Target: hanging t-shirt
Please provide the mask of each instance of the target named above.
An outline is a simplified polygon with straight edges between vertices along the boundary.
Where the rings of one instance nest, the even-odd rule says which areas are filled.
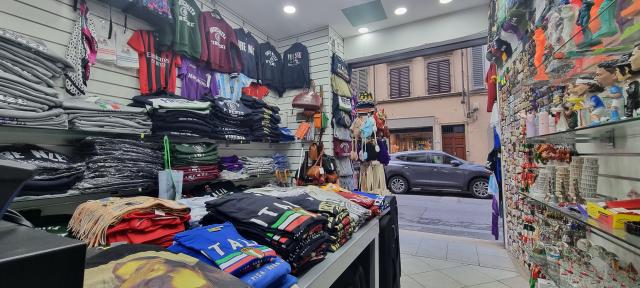
[[[158,51],[156,43],[158,35],[153,31],[137,30],[129,40],[128,43],[134,50],[138,52],[139,64],[139,68],[140,90],[141,94],[149,94],[160,91],[165,91],[171,93],[175,93],[176,89],[176,67],[181,66],[181,61],[180,56],[170,51]]]
[[[116,66],[127,68],[139,68],[138,53],[128,45],[128,40],[133,36],[134,30],[125,29],[117,28],[113,30],[116,43]]]
[[[269,88],[263,85],[258,84],[257,82],[253,82],[248,86],[242,88],[242,94],[256,98],[261,100],[265,97],[270,93]]]
[[[221,16],[215,9],[213,12],[205,12],[201,13],[200,18],[201,48],[200,60],[208,62],[213,70],[224,73],[236,73],[241,71],[242,66],[237,38],[233,29]]]
[[[207,94],[216,95],[218,90],[216,82],[214,78],[214,73],[208,67],[188,58],[182,59],[182,64],[179,69],[178,76],[180,77],[182,85],[181,90],[181,96],[191,100],[198,100],[203,96]]]
[[[295,43],[283,53],[283,62],[282,85],[283,89],[296,89],[308,87],[310,86],[311,78],[310,80],[309,55],[308,50],[306,46],[298,42]]]
[[[172,13],[175,19],[175,34],[173,38],[173,46],[175,52],[194,58],[199,58],[201,51],[201,41],[199,27],[199,18],[201,13],[195,1],[193,0],[171,0]]]
[[[281,82],[282,74],[282,59],[280,54],[272,44],[268,42],[259,44],[259,60],[258,67],[259,79],[263,85],[269,86],[271,88],[275,90],[280,94],[282,93],[282,80]]]
[[[241,28],[235,29],[242,60],[242,73],[253,79],[257,79],[258,75],[257,66],[256,54],[259,44],[258,42],[249,31],[248,32]]]
[[[497,78],[496,65],[493,63],[491,63],[486,75],[485,81],[487,85],[487,112],[492,112],[493,105],[494,103],[497,99]]]
[[[95,37],[97,42],[97,52],[96,59],[98,62],[111,64],[116,62],[116,38],[114,37],[109,38],[109,21],[102,19],[96,22],[96,33]]]
[[[215,73],[216,80],[216,84],[218,88],[218,96],[226,98],[237,102],[242,95],[242,89],[250,85],[254,80],[250,78],[243,74],[239,74],[235,77],[233,77],[229,74],[219,73]]]

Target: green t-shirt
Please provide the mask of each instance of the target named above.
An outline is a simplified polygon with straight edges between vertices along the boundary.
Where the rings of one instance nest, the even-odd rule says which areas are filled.
[[[196,59],[200,58],[201,46],[201,41],[199,29],[199,23],[200,11],[195,1],[193,0],[172,0],[171,5],[175,23],[175,35],[173,42],[174,50],[179,53]]]

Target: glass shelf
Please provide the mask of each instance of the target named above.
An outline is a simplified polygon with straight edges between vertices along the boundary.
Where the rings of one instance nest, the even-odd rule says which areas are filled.
[[[593,143],[599,143],[616,144],[614,139],[640,135],[640,117],[638,117],[612,122],[607,122],[597,126],[591,126],[538,136],[530,137],[526,138],[526,142],[535,144],[539,143],[560,144]]]
[[[589,217],[585,217],[577,212],[571,211],[567,208],[561,207],[554,203],[549,203],[542,199],[528,195],[525,195],[527,198],[561,213],[566,216],[591,228],[592,233],[599,235],[610,241],[619,244],[623,244],[625,248],[628,246],[634,249],[626,249],[637,255],[640,255],[640,236],[633,235],[627,232],[623,229],[614,229],[605,224],[603,224]]]

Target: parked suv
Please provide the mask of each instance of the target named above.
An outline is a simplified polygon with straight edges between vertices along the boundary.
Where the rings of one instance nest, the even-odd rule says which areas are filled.
[[[488,179],[492,172],[484,166],[468,162],[455,157],[441,151],[423,150],[421,151],[409,151],[392,154],[390,163],[385,169],[386,176],[389,190],[394,193],[403,193],[412,190],[427,190],[450,191],[470,192],[474,197],[486,199],[492,197],[488,191]]]

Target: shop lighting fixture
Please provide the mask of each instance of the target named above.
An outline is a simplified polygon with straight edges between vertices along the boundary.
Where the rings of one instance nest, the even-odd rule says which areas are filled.
[[[283,11],[288,14],[292,14],[296,12],[296,8],[294,6],[290,5],[286,5],[285,7],[284,5]]]
[[[358,29],[358,32],[361,33],[366,33],[370,30],[369,29],[365,27],[362,27]]]
[[[403,15],[407,12],[407,8],[403,7],[398,7],[400,8],[395,9],[394,13],[396,14],[394,15]]]
[[[438,1],[442,4],[447,4],[453,1],[454,0],[440,0]]]

